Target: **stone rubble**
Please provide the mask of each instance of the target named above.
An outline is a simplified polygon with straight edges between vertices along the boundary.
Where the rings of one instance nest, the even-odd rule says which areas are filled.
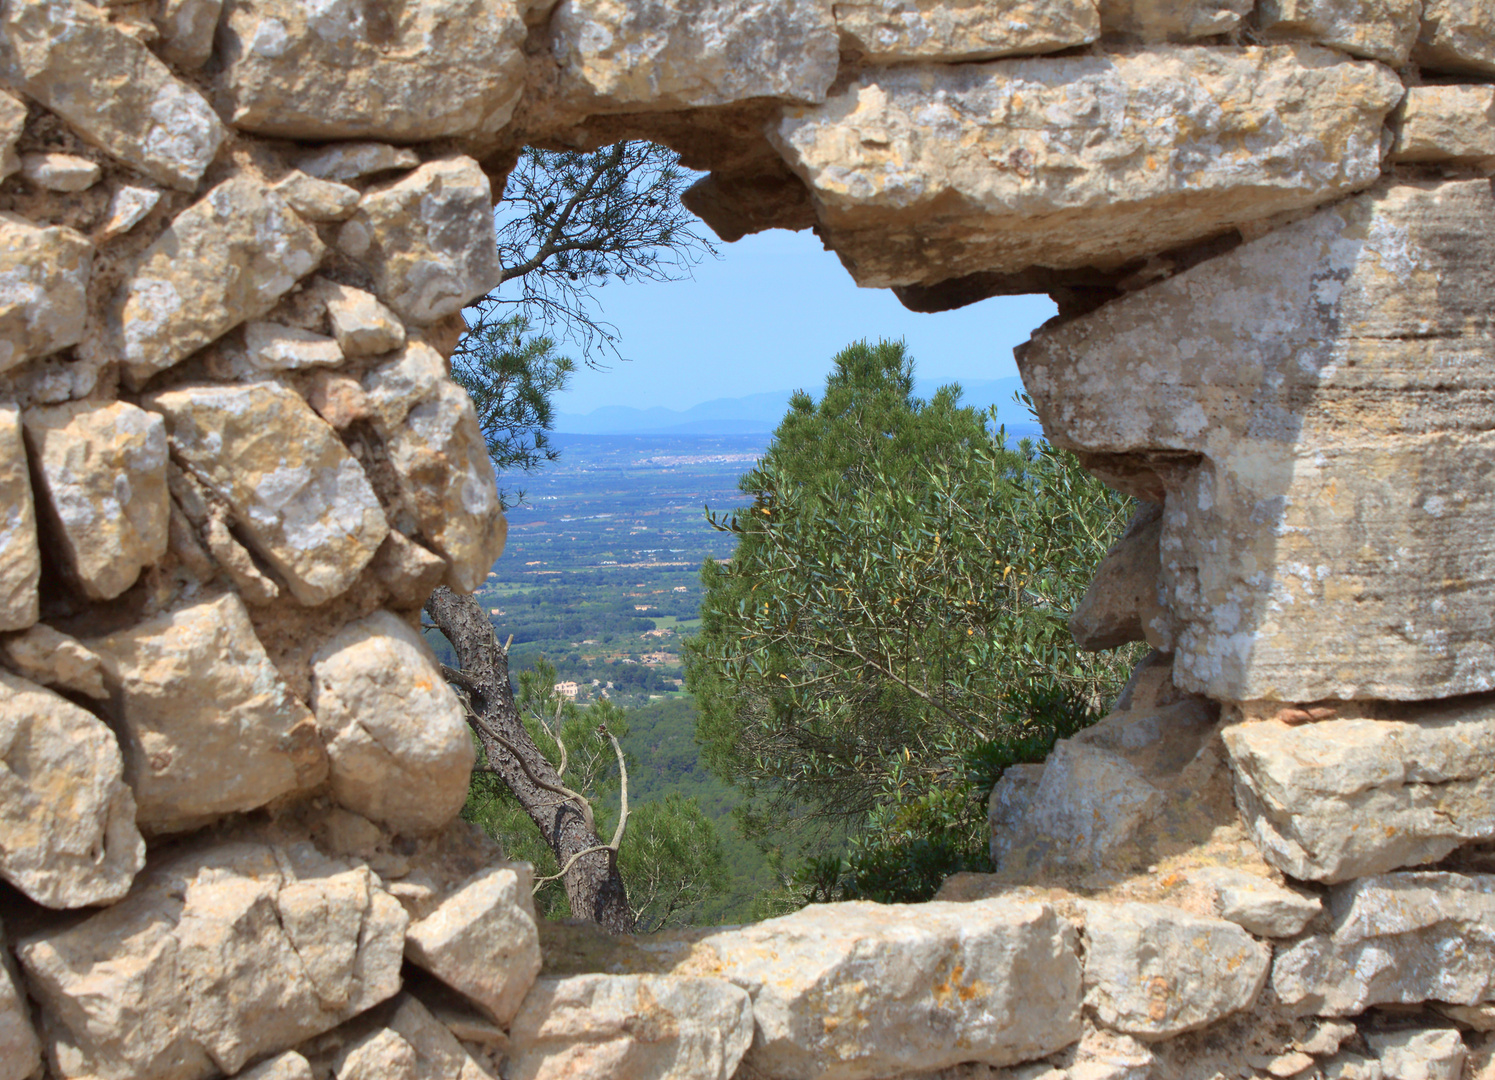
[[[1491,1080],[1495,1073],[1489,714],[1495,683],[1492,276],[1495,265],[1495,11],[1486,0],[420,0],[392,6],[357,0],[0,0],[0,879],[0,1080],[558,1080],[562,1077],[998,1080]],[[415,626],[433,587],[478,588],[507,531],[476,410],[450,372],[466,306],[501,284],[492,203],[524,147],[594,149],[628,137],[663,141],[704,176],[684,198],[725,241],[767,228],[814,229],[862,285],[892,286],[910,308],[939,311],[1005,292],[1049,292],[1059,311],[1018,357],[1048,439],[1144,505],[1070,620],[1084,647],[1153,646],[1103,720],[1001,776],[988,801],[994,874],[955,874],[930,905],[819,905],[760,925],[612,939],[535,918],[531,869],[459,819],[476,753],[461,705]]]

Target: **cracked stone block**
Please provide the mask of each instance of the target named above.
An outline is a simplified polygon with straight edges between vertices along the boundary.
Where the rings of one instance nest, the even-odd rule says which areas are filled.
[[[1269,38],[1293,38],[1339,49],[1354,56],[1381,61],[1398,68],[1406,64],[1421,29],[1422,0],[1263,0],[1257,15],[1258,24]]]
[[[1402,109],[1401,125],[1392,149],[1392,160],[1401,163],[1438,163],[1485,164],[1495,160],[1495,88],[1485,85],[1435,85],[1409,88]]]
[[[1186,41],[1228,33],[1237,29],[1253,9],[1256,0],[1100,0],[1099,9],[1103,32],[1130,41],[1161,42]]]
[[[245,347],[250,362],[260,370],[272,372],[298,370],[317,367],[336,367],[344,361],[344,353],[336,340],[302,329],[270,322],[254,321],[244,326]]]
[[[1089,44],[1100,35],[1100,17],[1094,0],[1023,2],[1000,6],[968,0],[861,0],[833,5],[837,30],[872,63],[912,60],[951,62],[995,59],[1000,57],[1044,53]]]
[[[123,779],[123,762],[114,735],[99,719],[51,691],[0,668],[0,832],[0,876],[34,901],[51,908],[73,908],[116,901],[125,895],[145,859],[145,844],[135,826],[135,802]]]
[[[71,402],[67,404],[29,408],[23,414],[23,425],[38,484],[40,507],[51,525],[63,568],[90,599],[107,600],[120,595],[136,581],[142,569],[159,561],[167,551],[169,506],[166,472],[168,451],[165,426],[159,416],[127,403]]]
[[[0,212],[0,372],[81,342],[88,317],[87,294],[95,248],[81,233],[62,226],[38,226],[14,214]]]
[[[1161,46],[1150,49],[957,65],[914,64],[864,70],[820,106],[788,110],[767,136],[813,193],[821,233],[862,287],[927,285],[974,273],[1013,274],[1034,268],[1112,268],[1240,225],[1338,198],[1379,180],[1383,121],[1402,96],[1403,86],[1387,68],[1311,47],[1227,48]],[[1180,114],[1193,118],[1185,125],[1157,121]]]
[[[1182,688],[1223,700],[1425,699],[1495,690],[1495,481],[1479,465],[1495,448],[1483,404],[1494,385],[1495,329],[1485,314],[1495,259],[1495,202],[1487,180],[1393,183],[1337,204],[1060,326],[1040,330],[1020,352],[1019,365],[1049,439],[1079,454],[1110,483],[1165,503],[1161,545],[1163,599],[1175,624],[1174,681]]]
[[[43,685],[58,687],[93,699],[103,699],[109,696],[104,684],[102,663],[98,654],[70,636],[38,622],[22,633],[0,638],[0,657],[22,676]]]
[[[137,386],[222,336],[240,323],[265,315],[294,284],[317,268],[325,250],[314,228],[294,213],[281,195],[254,177],[243,175],[217,185],[204,198],[176,216],[121,285],[111,305],[111,317],[127,377]]]
[[[143,44],[105,20],[103,13],[91,5],[64,0],[27,0],[0,8],[0,80],[5,80],[55,112],[86,139],[160,183],[185,191],[193,190],[228,133],[209,104],[195,89],[178,79]]]
[[[165,613],[122,631],[88,640],[103,663],[111,695],[111,710],[125,749],[128,777],[136,796],[138,824],[151,833],[177,832],[201,826],[224,814],[255,809],[289,793],[314,787],[327,776],[327,761],[312,714],[290,691],[256,637],[243,601],[231,593]]]
[[[1428,71],[1484,75],[1495,74],[1495,22],[1485,0],[1425,0],[1422,12],[1422,24],[1411,58]]]

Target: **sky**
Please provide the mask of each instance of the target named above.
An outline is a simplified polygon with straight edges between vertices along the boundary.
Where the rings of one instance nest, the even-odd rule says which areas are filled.
[[[889,290],[859,289],[834,254],[824,250],[812,232],[772,230],[719,246],[720,259],[706,258],[694,268],[693,279],[671,282],[612,282],[596,294],[602,317],[620,331],[620,352],[629,359],[600,372],[580,366],[568,390],[556,399],[559,413],[586,413],[606,405],[684,409],[713,399],[800,388],[819,393],[835,352],[859,338],[904,337],[916,361],[916,377],[936,381],[995,379],[1018,374],[1011,350],[1056,311],[1044,296],[997,297],[951,312],[923,314],[906,311]]]

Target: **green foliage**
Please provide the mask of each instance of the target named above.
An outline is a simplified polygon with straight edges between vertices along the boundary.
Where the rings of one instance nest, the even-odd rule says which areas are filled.
[[[1069,453],[1026,441],[1010,447],[991,415],[958,406],[959,388],[944,388],[928,403],[911,397],[912,363],[901,343],[863,343],[841,352],[820,404],[798,394],[762,461],[741,481],[753,504],[732,518],[711,521],[738,534],[738,548],[728,565],[704,565],[703,631],[687,648],[687,679],[701,706],[698,734],[709,767],[744,790],[743,828],[758,838],[793,837],[810,853],[834,846],[838,829],[852,836],[847,863],[833,876],[824,860],[785,885],[786,896],[825,892],[885,900],[926,898],[948,871],[985,866],[984,795],[1007,763],[1041,759],[1056,741],[1097,718],[1124,680],[1134,650],[1100,657],[1078,651],[1068,633],[1067,616],[1130,514],[1130,503],[1087,474]]]
[[[729,878],[724,848],[713,822],[706,817],[697,801],[672,792],[664,800],[643,805],[631,816],[619,856],[619,864],[635,915],[637,932],[646,933],[693,922],[707,901],[728,890]]]

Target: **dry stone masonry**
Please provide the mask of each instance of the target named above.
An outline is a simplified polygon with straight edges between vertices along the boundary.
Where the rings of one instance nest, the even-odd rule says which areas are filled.
[[[603,1080],[1266,1080],[1490,1080],[1495,1074],[1495,238],[1495,5],[1485,0],[489,0],[0,0],[0,1080]],[[535,919],[532,871],[456,820],[474,761],[462,711],[415,627],[432,588],[475,589],[504,548],[505,525],[474,407],[449,376],[463,306],[500,281],[489,209],[524,144],[591,149],[622,137],[665,141],[705,175],[686,200],[726,241],[767,228],[814,228],[857,281],[934,312],[1002,293],[1048,291],[1061,311],[1018,355],[1048,437],[1142,503],[1071,622],[1082,647],[1153,646],[1106,720],[1002,778],[989,800],[995,875],[956,875],[927,906],[827,905],[750,927],[612,940]]]

